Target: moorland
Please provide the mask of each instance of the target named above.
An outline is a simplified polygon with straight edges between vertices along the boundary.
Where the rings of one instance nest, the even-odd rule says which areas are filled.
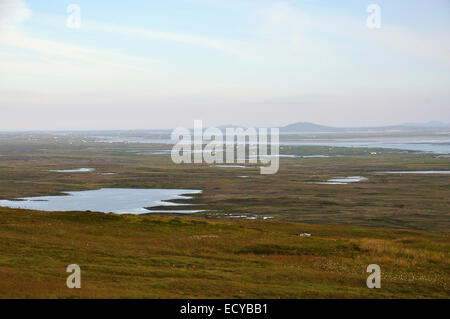
[[[148,215],[122,215],[91,212],[45,212],[0,207],[0,298],[63,298],[68,297],[111,298],[217,298],[414,298],[449,297],[450,176],[446,174],[384,174],[379,172],[413,170],[449,170],[450,158],[425,153],[378,149],[313,146],[289,146],[281,149],[281,153],[300,156],[280,158],[280,171],[273,175],[260,175],[258,167],[230,168],[188,164],[174,165],[167,154],[151,154],[171,146],[160,144],[124,143],[99,143],[79,136],[43,134],[39,136],[23,134],[16,136],[1,134],[0,139],[0,199],[13,199],[22,197],[59,195],[63,192],[107,188],[148,188],[199,189],[203,191],[193,198],[174,201],[205,211],[195,214],[173,214],[167,206],[155,207],[168,212]],[[67,289],[65,267],[74,262],[82,268],[82,289]],[[382,268],[382,289],[367,289],[366,266],[375,263]],[[333,177],[364,176],[366,181],[346,184],[319,184]],[[95,168],[95,171],[80,173],[56,173],[49,170],[82,168]],[[328,157],[299,157],[322,154]]]

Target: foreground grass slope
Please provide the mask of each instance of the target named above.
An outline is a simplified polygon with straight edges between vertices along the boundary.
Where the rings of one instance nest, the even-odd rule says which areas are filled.
[[[433,297],[450,298],[450,280],[449,235],[444,233],[328,225],[311,225],[273,221],[243,220],[224,220],[208,221],[203,219],[123,215],[81,212],[50,212],[28,211],[0,208],[0,298],[67,298],[71,297],[104,298],[289,298],[341,298],[425,298]],[[82,272],[82,289],[68,289],[66,285],[66,266],[74,263],[80,265]],[[367,266],[373,263],[380,265],[382,272],[382,289],[368,289],[365,282],[368,275],[365,271]],[[301,237],[300,233],[310,233],[312,237]]]

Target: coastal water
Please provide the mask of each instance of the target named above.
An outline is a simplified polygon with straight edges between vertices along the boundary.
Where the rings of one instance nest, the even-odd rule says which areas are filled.
[[[379,138],[338,138],[324,139],[320,138],[314,139],[280,139],[279,146],[319,146],[340,147],[363,148],[373,148],[394,149],[441,154],[450,154],[450,139],[446,136],[437,136],[434,138],[397,138],[393,137]],[[139,143],[162,144],[175,144],[171,139],[135,138],[130,137],[124,138],[115,138],[101,137],[96,142],[115,143]],[[170,154],[170,150],[159,150],[152,152],[148,152],[148,154]],[[193,150],[192,153],[197,152]]]
[[[377,173],[390,174],[450,174],[450,171],[385,171],[381,172],[377,172]]]

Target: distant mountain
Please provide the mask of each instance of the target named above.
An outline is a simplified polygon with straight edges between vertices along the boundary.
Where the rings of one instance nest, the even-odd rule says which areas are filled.
[[[326,126],[308,122],[299,122],[288,125],[280,128],[280,132],[284,133],[307,132],[354,132],[385,131],[406,131],[429,130],[440,130],[444,129],[446,130],[450,129],[450,123],[446,123],[435,121],[430,122],[422,123],[408,123],[397,125],[386,126],[368,127],[338,127]]]
[[[296,122],[279,128],[281,133],[324,133],[331,132],[329,133],[348,132],[372,132],[395,131],[420,131],[443,130],[450,130],[450,123],[442,123],[444,122],[432,121],[434,122],[418,123],[406,123],[397,125],[385,126],[363,127],[338,127],[328,126],[307,122]],[[246,129],[246,127],[234,125],[222,125],[217,127],[224,133],[225,133],[226,128],[242,128]],[[208,127],[204,127],[205,130]]]
[[[340,128],[338,128],[327,126],[312,123],[308,122],[298,122],[280,128],[281,133],[282,132],[334,132],[338,130],[340,130]]]
[[[436,128],[448,128],[450,127],[450,123],[445,123],[437,121],[428,121],[430,122],[420,123],[406,123],[402,124],[403,126],[414,127],[419,127]]]
[[[431,122],[417,123],[406,123],[397,125],[370,127],[337,127],[321,125],[309,122],[298,122],[287,125],[283,127],[279,127],[281,133],[325,133],[329,132],[333,133],[346,132],[372,132],[395,131],[446,131],[450,130],[450,123],[445,123],[437,121],[429,121]],[[88,135],[128,137],[132,136],[161,135],[169,135],[174,130],[170,129],[144,129],[138,130],[107,130],[65,131],[57,131],[61,134]],[[223,125],[218,127],[224,134],[226,129],[227,128],[247,128],[243,126],[231,125]],[[191,133],[193,133],[193,128],[190,128]],[[207,127],[203,127],[204,131]]]

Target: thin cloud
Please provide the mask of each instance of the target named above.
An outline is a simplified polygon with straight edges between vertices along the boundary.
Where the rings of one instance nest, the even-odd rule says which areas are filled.
[[[103,50],[93,49],[86,47],[65,44],[53,41],[27,36],[15,30],[11,30],[8,32],[0,35],[0,44],[31,50],[44,54],[52,56],[56,56],[91,63],[101,64],[120,63],[134,65],[132,64],[151,63],[159,62],[157,60],[120,54]]]
[[[139,28],[95,22],[84,22],[84,27],[107,33],[115,33],[130,36],[150,38],[176,42],[198,46],[222,52],[228,54],[240,56],[244,56],[246,55],[238,46],[243,46],[243,42],[238,44],[226,39],[178,33],[168,32],[143,28]]]
[[[30,50],[49,56],[55,56],[80,61],[97,64],[118,64],[127,65],[134,68],[136,64],[151,63],[159,62],[153,59],[119,54],[113,52],[75,45],[71,45],[63,43],[28,36],[19,31],[18,26],[25,21],[31,16],[32,12],[23,0],[0,0],[0,24],[1,28],[0,37],[0,44],[13,47]]]
[[[0,25],[11,25],[22,22],[28,19],[31,15],[31,10],[27,6],[23,0],[0,0]]]

